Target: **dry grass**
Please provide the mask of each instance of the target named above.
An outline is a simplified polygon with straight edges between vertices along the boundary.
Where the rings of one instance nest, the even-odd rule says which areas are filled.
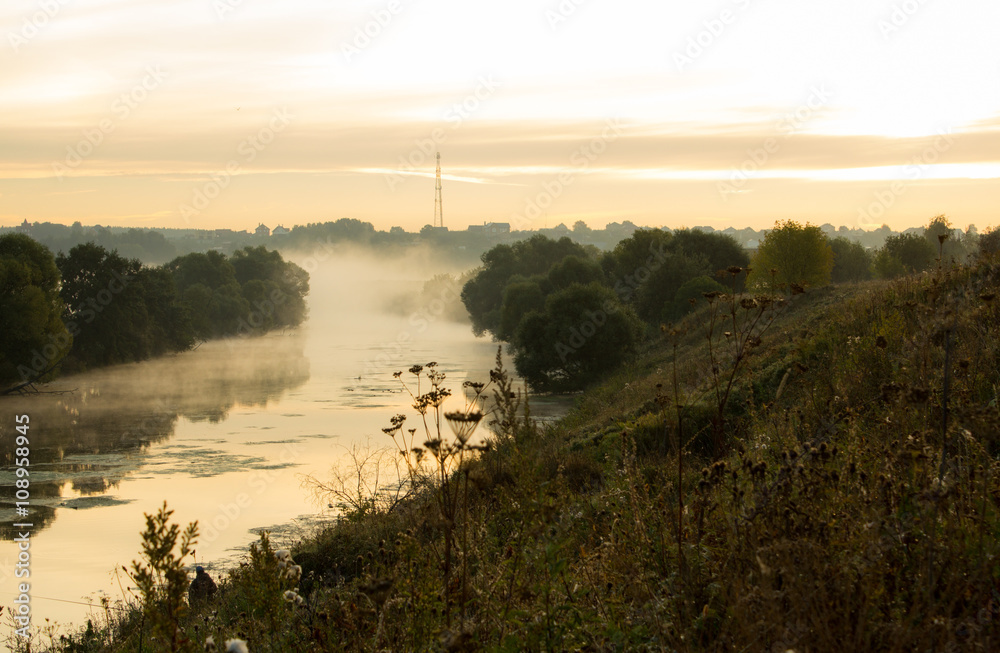
[[[583,394],[572,416],[541,432],[508,407],[496,445],[486,452],[470,452],[450,477],[448,504],[442,504],[441,482],[428,484],[392,511],[381,511],[332,527],[293,551],[305,573],[298,589],[305,604],[272,601],[277,588],[266,582],[268,557],[257,555],[223,582],[211,612],[187,615],[183,630],[194,650],[201,646],[207,623],[218,637],[245,634],[251,651],[369,650],[614,651],[988,651],[1000,647],[1000,416],[997,395],[1000,378],[1000,265],[994,260],[900,280],[821,289],[793,298],[738,360],[721,349],[708,306],[695,313],[630,365]],[[720,409],[719,379],[730,388]]]

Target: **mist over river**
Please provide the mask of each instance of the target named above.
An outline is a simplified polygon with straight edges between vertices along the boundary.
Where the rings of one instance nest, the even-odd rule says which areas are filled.
[[[443,319],[438,304],[401,309],[403,297],[416,297],[429,273],[424,269],[391,268],[362,256],[338,257],[311,266],[310,317],[301,330],[212,342],[178,355],[66,377],[43,387],[47,394],[0,398],[0,441],[3,445],[0,485],[0,605],[12,606],[17,582],[31,582],[32,626],[44,626],[47,618],[62,625],[83,625],[102,595],[114,601],[129,595],[130,580],[121,570],[138,558],[145,513],[153,513],[166,501],[178,525],[198,520],[201,532],[195,559],[217,577],[240,559],[261,529],[268,529],[279,542],[289,542],[320,521],[336,518],[325,502],[317,504],[302,484],[304,474],[324,479],[351,445],[392,446],[382,429],[398,411],[413,415],[410,398],[391,373],[436,360],[454,394],[445,407],[461,408],[463,380],[489,380],[497,345],[474,337],[468,325]],[[16,517],[13,451],[16,414],[30,416],[30,515]],[[14,578],[17,550],[15,522],[30,522],[30,578]],[[533,414],[546,415],[545,404],[532,405]],[[11,619],[6,610],[2,618],[5,636]],[[548,407],[550,415],[563,409],[558,402]]]

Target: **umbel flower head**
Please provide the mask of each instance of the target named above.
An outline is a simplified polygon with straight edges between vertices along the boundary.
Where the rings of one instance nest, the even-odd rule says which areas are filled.
[[[474,410],[467,413],[459,411],[445,413],[445,417],[456,437],[462,445],[466,444],[479,423],[483,419],[483,415],[479,410]]]
[[[398,414],[390,419],[391,425],[392,426],[381,429],[388,435],[392,435],[401,428],[402,424],[406,421],[406,416],[402,414]]]
[[[427,409],[431,407],[435,408],[440,407],[451,394],[451,390],[444,388],[436,388],[430,392],[419,396],[417,396],[413,407],[421,414],[426,414]]]

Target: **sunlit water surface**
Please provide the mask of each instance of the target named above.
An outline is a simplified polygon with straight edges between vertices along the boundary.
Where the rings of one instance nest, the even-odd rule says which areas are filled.
[[[302,483],[306,475],[325,479],[351,445],[391,446],[391,440],[381,430],[398,411],[414,415],[409,397],[391,373],[436,360],[454,394],[446,408],[461,408],[461,383],[466,379],[488,381],[497,345],[474,337],[469,326],[434,318],[435,306],[403,314],[386,309],[386,298],[401,290],[419,291],[419,282],[359,276],[320,278],[313,274],[309,323],[295,332],[207,343],[192,351],[170,357],[68,377],[43,388],[52,394],[0,399],[0,440],[4,445],[0,486],[0,605],[11,606],[15,593],[14,563],[16,559],[13,473],[9,453],[17,414],[30,415],[31,467],[31,574],[32,624],[45,626],[45,618],[65,626],[83,624],[103,595],[114,601],[131,595],[130,582],[122,569],[138,557],[145,513],[155,512],[166,500],[176,523],[200,522],[196,559],[217,576],[238,561],[262,529],[270,530],[279,541],[289,541],[336,516],[325,501],[316,502]],[[534,416],[554,416],[565,409],[565,401],[533,405]],[[9,614],[4,613],[2,631],[9,632]]]

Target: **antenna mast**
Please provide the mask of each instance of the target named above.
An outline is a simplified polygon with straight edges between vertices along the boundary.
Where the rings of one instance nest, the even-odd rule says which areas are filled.
[[[443,220],[442,188],[441,175],[441,161],[440,152],[438,152],[436,157],[437,161],[436,176],[435,199],[435,210],[433,227],[444,227]]]

